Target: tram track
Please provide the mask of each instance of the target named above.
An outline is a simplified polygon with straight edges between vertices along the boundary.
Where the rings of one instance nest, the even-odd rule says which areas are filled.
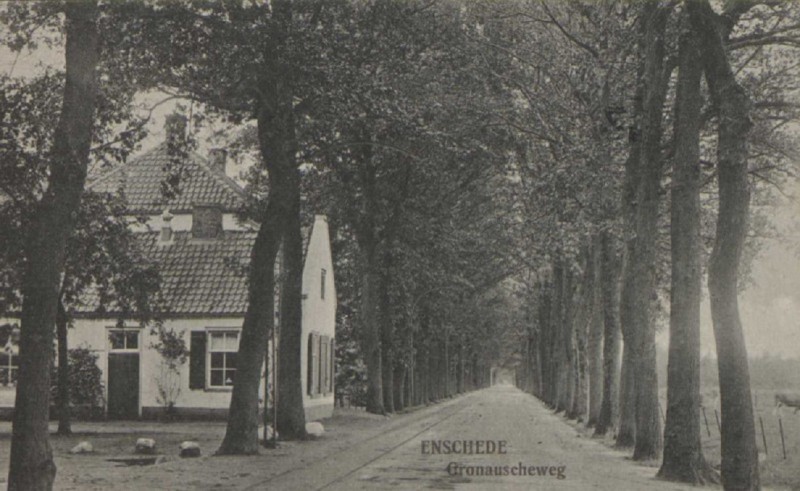
[[[420,414],[415,420],[405,424],[399,422],[386,430],[356,441],[344,448],[340,448],[324,456],[314,463],[313,470],[306,466],[294,466],[270,477],[250,484],[242,489],[249,490],[272,489],[311,489],[318,491],[328,489],[347,479],[357,472],[387,456],[409,442],[455,416],[470,405],[465,400],[475,393],[470,393],[445,403],[429,414]],[[394,443],[388,448],[375,449],[378,453],[371,452],[366,459],[357,457],[356,449],[361,449],[380,439],[391,440],[391,436],[400,433],[400,442]],[[297,472],[312,473],[304,482],[304,486],[275,487],[283,479]],[[335,474],[332,478],[325,479],[323,483],[307,483],[322,477],[323,473],[328,475]],[[420,429],[410,430],[410,426],[419,426],[422,422]],[[402,416],[417,416],[413,414]],[[414,432],[408,435],[409,430]]]

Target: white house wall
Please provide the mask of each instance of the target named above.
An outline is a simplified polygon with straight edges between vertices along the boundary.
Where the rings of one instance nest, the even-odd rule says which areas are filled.
[[[158,400],[158,387],[157,380],[161,372],[162,356],[152,347],[157,341],[157,336],[150,335],[150,329],[145,328],[140,336],[139,352],[140,356],[140,416],[143,408],[151,410],[162,407]],[[98,365],[103,372],[103,379],[107,399],[108,375],[108,360],[109,346],[107,338],[108,328],[115,327],[113,320],[94,320],[80,319],[75,322],[75,327],[69,330],[69,343],[71,348],[88,347],[99,355]],[[180,368],[180,392],[175,405],[177,409],[225,410],[230,406],[231,389],[189,389],[189,372],[190,360]],[[203,331],[209,328],[242,328],[242,318],[207,318],[203,319],[178,319],[165,321],[164,326],[182,333],[188,350],[191,331]],[[263,379],[258,393],[263,394]]]
[[[335,335],[335,322],[337,301],[327,219],[319,214],[315,219],[308,245],[303,273],[302,336],[303,342],[301,352],[301,372],[303,384],[303,399],[307,420],[315,420],[332,416],[334,404],[334,393],[317,396],[309,396],[307,388],[308,374],[308,342],[310,333],[315,332],[333,339]],[[321,298],[321,270],[326,270],[325,299]],[[336,374],[331,373],[331,378]]]

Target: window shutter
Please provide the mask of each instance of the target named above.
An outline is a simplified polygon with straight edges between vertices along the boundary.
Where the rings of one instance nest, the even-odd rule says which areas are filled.
[[[190,347],[190,361],[189,389],[205,389],[206,367],[206,332],[191,332]]]
[[[308,360],[307,383],[307,393],[310,395],[314,395],[319,393],[319,335],[315,333],[310,333],[308,343]]]
[[[334,392],[335,364],[335,343],[334,339],[330,339],[330,344],[329,355],[330,359],[329,366],[330,371],[329,380],[329,392]]]
[[[320,394],[319,366],[320,361],[319,358],[319,350],[320,338],[318,334],[314,334],[313,337],[313,385],[312,383],[313,390],[312,394]]]
[[[328,336],[322,336],[320,346],[320,393],[328,393],[328,346]]]
[[[313,351],[314,344],[313,340],[315,335],[311,332],[308,337],[307,346],[307,379],[306,381],[307,387],[306,387],[308,396],[313,394],[313,375],[314,371],[313,369],[314,349]]]

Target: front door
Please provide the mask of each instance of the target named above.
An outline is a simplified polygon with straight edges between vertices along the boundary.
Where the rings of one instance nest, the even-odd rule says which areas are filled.
[[[109,335],[110,347],[108,358],[108,417],[112,419],[139,419],[139,398],[140,386],[139,382],[140,355],[138,349],[138,331],[111,331]]]

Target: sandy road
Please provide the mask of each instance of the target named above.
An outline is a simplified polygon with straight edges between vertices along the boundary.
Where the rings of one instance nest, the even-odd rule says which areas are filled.
[[[382,433],[327,455],[303,468],[294,469],[266,479],[252,481],[247,489],[314,490],[396,489],[451,489],[482,490],[486,489],[569,490],[601,489],[614,490],[676,490],[693,488],[654,480],[655,468],[642,466],[625,458],[625,454],[608,448],[601,443],[577,436],[576,431],[530,396],[512,387],[498,386],[459,398],[417,413],[397,417],[396,423]],[[431,454],[431,440],[486,441],[505,442],[505,454]]]

